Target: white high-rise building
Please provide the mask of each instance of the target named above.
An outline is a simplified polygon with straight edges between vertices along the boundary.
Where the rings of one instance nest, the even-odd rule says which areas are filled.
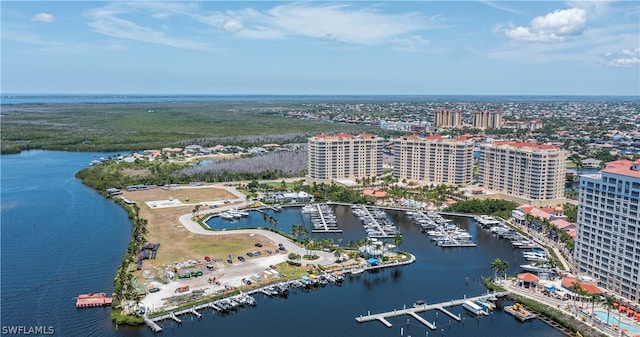
[[[393,175],[395,179],[412,181],[423,183],[458,185],[471,184],[474,164],[473,156],[474,142],[465,138],[444,138],[440,136],[431,136],[422,138],[416,135],[407,135],[393,141],[394,157],[394,168]]]
[[[480,187],[488,191],[500,194],[503,198],[522,203],[526,203],[536,206],[552,206],[564,203],[564,191],[566,164],[566,152],[555,146],[524,142],[498,140],[491,143],[479,144],[479,159],[478,182]]]
[[[357,135],[343,133],[333,135],[320,134],[308,139],[308,175],[310,179],[321,181],[344,180],[353,180],[381,176],[382,172],[384,139],[373,134],[362,133]]]
[[[579,205],[577,223],[577,235],[574,254],[578,270],[598,280],[600,286],[613,293],[637,304],[640,299],[640,184],[640,161],[619,160],[605,164],[606,168],[597,174],[581,175],[580,182]]]

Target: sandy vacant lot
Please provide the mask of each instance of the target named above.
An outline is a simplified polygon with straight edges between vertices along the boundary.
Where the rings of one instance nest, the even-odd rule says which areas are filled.
[[[266,253],[266,249],[276,252],[277,244],[260,235],[227,235],[223,236],[194,234],[185,229],[178,219],[182,215],[192,213],[196,204],[208,204],[215,203],[223,205],[225,200],[231,201],[230,205],[240,203],[240,199],[226,188],[220,185],[192,188],[185,188],[166,190],[158,188],[144,191],[122,192],[127,199],[137,202],[140,208],[140,215],[148,221],[148,226],[147,242],[162,244],[154,260],[144,260],[143,269],[163,268],[188,260],[195,260],[204,263],[204,257],[208,255],[211,259],[220,258],[226,261],[229,254],[246,256],[246,251],[259,249]],[[178,207],[150,208],[145,202],[149,201],[168,200],[171,196],[174,200],[178,200],[187,205]],[[210,208],[203,206],[200,212],[210,211]],[[264,246],[260,248],[254,247],[255,243],[260,243]]]

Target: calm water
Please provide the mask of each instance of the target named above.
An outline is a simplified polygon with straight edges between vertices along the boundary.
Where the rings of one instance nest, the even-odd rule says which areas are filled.
[[[147,327],[133,328],[114,327],[109,320],[110,308],[76,310],[73,299],[78,293],[113,290],[113,275],[124,254],[129,238],[131,226],[125,212],[112,202],[103,198],[74,178],[74,173],[93,159],[91,154],[38,151],[31,151],[16,155],[2,156],[2,251],[2,325],[53,326],[59,336],[153,336]],[[306,293],[301,291],[290,295],[287,299],[258,297],[259,306],[225,316],[205,310],[201,320],[184,315],[182,326],[165,320],[163,335],[176,336],[345,336],[399,336],[402,328],[407,336],[563,336],[539,320],[522,323],[501,312],[476,320],[459,307],[450,310],[465,317],[464,323],[450,322],[441,312],[438,318],[434,312],[424,314],[429,321],[437,321],[438,331],[432,331],[405,315],[390,320],[395,326],[389,329],[377,322],[358,324],[354,317],[371,312],[387,311],[411,305],[417,298],[431,302],[445,301],[465,295],[473,296],[486,292],[478,278],[493,275],[488,265],[496,257],[508,260],[512,266],[510,272],[514,274],[522,261],[520,253],[513,250],[508,242],[498,240],[466,218],[454,218],[455,222],[468,229],[478,243],[478,248],[438,248],[400,212],[389,212],[389,216],[404,234],[404,242],[400,248],[414,253],[418,259],[414,265],[364,274],[346,280],[342,287],[330,286]],[[365,233],[348,207],[335,207],[335,213],[344,232],[341,236],[320,234],[321,238],[343,239],[342,243],[363,238]],[[278,227],[287,232],[293,224],[305,224],[306,218],[296,209],[286,209],[279,213],[271,213],[279,218]],[[243,221],[254,226],[265,226],[262,216],[256,213]],[[245,222],[229,223],[216,219],[209,223],[213,226],[241,227]]]

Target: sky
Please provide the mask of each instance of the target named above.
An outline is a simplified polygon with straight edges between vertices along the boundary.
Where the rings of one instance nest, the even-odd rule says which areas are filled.
[[[325,2],[246,1],[162,2],[121,1],[113,2],[82,1],[2,1],[1,6],[1,93],[185,94],[419,95],[640,95],[640,1],[343,1]]]

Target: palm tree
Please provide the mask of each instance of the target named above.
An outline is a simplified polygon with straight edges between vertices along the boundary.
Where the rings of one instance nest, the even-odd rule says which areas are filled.
[[[398,252],[399,246],[399,245],[403,243],[403,238],[401,234],[399,233],[395,233],[391,240],[391,241],[396,247],[396,253]]]
[[[576,297],[579,296],[580,293],[582,289],[580,284],[577,280],[576,282],[574,282],[570,288],[570,289],[574,294],[574,307],[576,304]]]
[[[497,275],[498,271],[501,271],[502,269],[503,262],[502,261],[500,258],[497,258],[493,260],[490,266],[491,268],[494,272],[494,282],[497,282],[498,277]]]
[[[500,271],[504,273],[504,278],[506,282],[507,276],[507,272],[509,268],[509,262],[505,260],[503,261],[501,261],[500,267]]]
[[[579,292],[581,299],[581,305],[583,309],[584,307],[584,302],[589,296],[589,292],[581,288]]]
[[[590,300],[592,304],[592,311],[591,309],[592,317],[591,315],[593,321],[594,313],[594,307],[596,302],[600,302],[601,298],[600,294],[596,293],[591,293],[590,296]]]
[[[342,248],[338,248],[334,250],[334,256],[336,259],[337,260],[341,257],[344,252],[344,249]]]
[[[606,323],[609,324],[609,321],[610,309],[614,307],[615,300],[616,299],[611,296],[605,296],[605,300],[603,304],[607,310],[607,318]]]
[[[278,219],[272,216],[269,216],[268,221],[270,223],[271,223],[274,229],[276,228],[279,222]]]
[[[194,207],[193,212],[192,210],[192,215],[199,215],[199,211],[201,207],[201,205],[200,204],[196,204]]]

